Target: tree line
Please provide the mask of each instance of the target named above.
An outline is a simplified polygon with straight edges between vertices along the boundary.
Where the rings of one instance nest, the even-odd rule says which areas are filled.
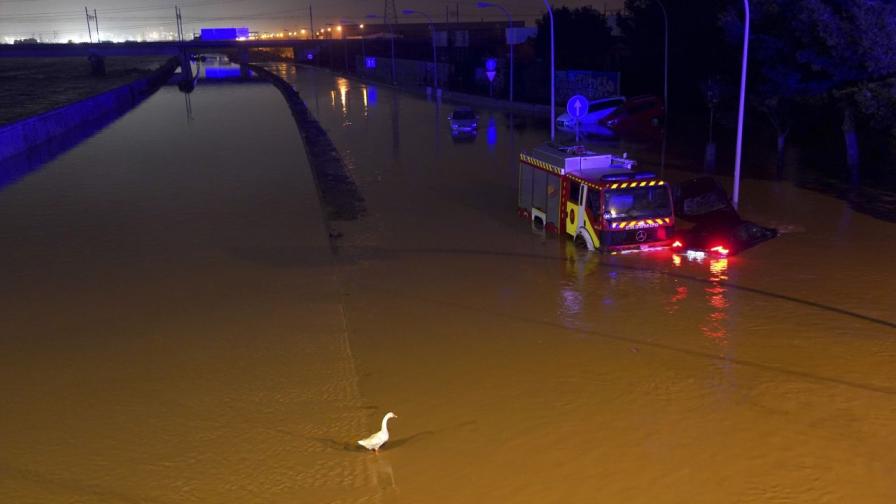
[[[778,176],[783,174],[786,151],[794,131],[799,131],[802,150],[831,149],[821,140],[830,139],[833,127],[839,129],[840,172],[854,187],[862,183],[862,143],[884,148],[885,157],[876,156],[878,171],[891,180],[896,172],[891,166],[896,145],[896,0],[750,0],[751,14],[747,93],[753,127],[764,126],[773,131]],[[670,47],[669,104],[670,127],[697,119],[698,115],[716,108],[723,123],[736,105],[744,24],[743,1],[694,2],[690,0],[661,0],[668,14]],[[662,89],[664,30],[663,10],[658,0],[626,0],[623,12],[611,16],[590,7],[554,9],[557,68],[567,68],[622,71],[625,94],[660,93]],[[549,59],[547,14],[537,21],[538,33],[534,45],[538,59]]]

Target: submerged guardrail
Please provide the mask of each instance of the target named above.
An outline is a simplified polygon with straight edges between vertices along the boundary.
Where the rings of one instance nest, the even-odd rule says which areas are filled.
[[[249,68],[259,76],[271,82],[279,90],[286,100],[292,113],[305,146],[305,150],[320,197],[328,220],[344,221],[357,219],[365,213],[366,209],[364,199],[342,158],[329,136],[317,120],[312,115],[296,90],[287,82],[277,75],[262,67],[250,63]]]

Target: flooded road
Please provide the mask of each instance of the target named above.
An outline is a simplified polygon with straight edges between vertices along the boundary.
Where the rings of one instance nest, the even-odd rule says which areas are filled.
[[[536,235],[516,215],[516,153],[545,139],[545,125],[525,118],[512,129],[506,114],[480,110],[481,131],[474,139],[452,139],[446,119],[452,107],[303,68],[270,65],[293,83],[340,150],[366,199],[368,215],[359,221],[332,223],[342,235],[331,250],[300,138],[280,95],[267,84],[200,85],[192,97],[193,121],[185,121],[183,95],[168,87],[95,137],[0,192],[0,268],[4,316],[0,324],[0,375],[6,400],[0,423],[0,500],[10,502],[892,502],[896,495],[896,294],[886,283],[896,275],[893,261],[896,227],[854,212],[837,200],[777,183],[746,181],[741,198],[744,217],[787,230],[782,236],[733,258],[698,262],[661,253],[597,256],[578,251],[564,240]],[[383,413],[392,410],[392,438],[378,456],[355,450],[352,442],[375,431]],[[656,157],[651,146],[621,146],[637,159]]]

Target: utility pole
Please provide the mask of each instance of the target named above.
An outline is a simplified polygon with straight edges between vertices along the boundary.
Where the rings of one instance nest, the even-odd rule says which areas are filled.
[[[97,43],[101,42],[100,34],[98,26],[98,19],[96,11],[96,9],[94,9],[94,17],[95,25],[97,36]]]
[[[741,169],[741,162],[743,127],[744,104],[747,72],[750,20],[750,11],[749,0],[744,0],[745,13],[743,43],[741,77],[740,86],[736,150],[734,182],[732,202],[735,209],[738,209],[739,199],[739,193]]]
[[[92,30],[89,22],[90,18],[87,7],[85,5],[85,15],[87,23],[88,29],[89,39],[92,44]]]
[[[312,7],[310,3],[309,5],[309,9],[310,27],[310,31],[312,41],[315,37],[315,32],[313,22],[313,16]]]
[[[180,10],[178,6],[175,6],[176,19],[177,25],[177,34],[179,42],[183,42],[183,34],[182,15]]]
[[[389,25],[391,49],[391,65],[393,85],[397,85],[397,81],[395,55],[395,24],[397,24],[397,10],[395,4],[395,0],[385,0],[384,5],[384,22]]]
[[[433,91],[438,97],[438,77],[437,79],[438,71],[437,63],[436,42],[435,38],[436,36],[435,25],[433,20],[430,16],[423,12],[410,9],[406,9],[401,12],[406,15],[418,14],[424,16],[429,21],[432,39],[433,59]]]

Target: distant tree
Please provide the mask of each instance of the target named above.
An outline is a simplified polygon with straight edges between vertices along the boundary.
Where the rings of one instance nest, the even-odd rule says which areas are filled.
[[[797,55],[802,45],[798,35],[792,28],[793,20],[799,16],[799,4],[786,0],[751,0],[751,29],[748,95],[750,104],[766,117],[776,132],[776,173],[779,178],[783,177],[787,137],[792,128],[795,117],[794,111],[799,101],[823,91],[821,87],[811,84],[810,69],[801,63]],[[721,22],[728,40],[732,45],[741,46],[743,37],[742,7],[728,9],[721,17]]]
[[[709,111],[708,141],[705,149],[704,160],[704,171],[711,173],[715,172],[716,166],[716,149],[713,137],[714,126],[716,118],[715,113],[722,99],[722,86],[719,77],[711,77],[699,83],[700,88],[703,95],[705,104]]]
[[[602,13],[589,6],[571,9],[564,6],[554,9],[555,64],[558,69],[606,70],[607,54],[613,42],[611,31],[606,18]],[[544,61],[550,60],[550,29],[548,13],[545,13],[536,23],[538,30],[535,42],[536,52]]]
[[[717,42],[724,40],[718,18],[727,2],[700,2],[696,4],[691,0],[662,0],[669,18],[669,43],[670,49],[669,82],[670,108],[673,116],[702,109],[703,97],[699,84],[711,76],[720,75],[733,75],[737,70],[735,65],[739,60],[730,56],[732,52],[731,47]],[[624,12],[616,19],[627,54],[626,63],[623,67],[623,81],[638,93],[652,93],[659,94],[662,89],[664,57],[664,25],[663,12],[657,0],[626,0]]]
[[[856,130],[857,114],[862,113],[878,124],[893,124],[896,100],[896,4],[893,0],[800,0],[800,16],[794,19],[793,28],[800,37],[803,47],[797,54],[799,61],[809,67],[811,74],[809,84],[812,89],[823,90],[837,103],[842,115],[842,129],[846,153],[846,162],[851,184],[855,186],[860,182],[859,163],[859,145]]]

